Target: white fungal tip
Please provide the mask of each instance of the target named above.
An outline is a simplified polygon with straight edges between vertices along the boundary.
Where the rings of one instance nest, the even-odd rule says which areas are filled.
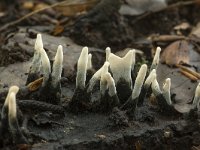
[[[85,87],[86,75],[87,70],[88,58],[88,47],[84,47],[82,50],[82,51],[78,60],[77,69],[76,85],[76,87],[78,87],[82,89],[86,88]]]
[[[101,74],[104,74],[108,72],[108,68],[110,64],[108,64],[110,63],[106,61],[102,67],[101,72]]]
[[[133,51],[131,50],[122,58],[121,58],[117,56],[112,53],[111,52],[108,59],[109,61],[111,70],[113,74],[113,77],[116,83],[117,84],[120,79],[121,78],[125,80],[126,81],[131,83],[132,82],[131,77],[131,71],[133,60]]]
[[[150,73],[146,80],[144,84],[145,88],[148,88],[151,84],[152,82],[155,78],[156,71],[154,68]]]
[[[200,102],[200,83],[199,83],[196,88],[195,93],[195,95],[193,100],[193,104],[194,106],[198,106],[199,108]]]
[[[7,107],[9,102],[9,97],[11,93],[13,93],[17,94],[19,90],[19,87],[17,86],[11,86],[9,89],[6,99],[4,105],[5,106]]]
[[[132,69],[134,69],[135,61],[136,61],[135,58],[136,50],[134,49],[130,51],[134,52],[133,53],[132,60]]]
[[[155,69],[157,69],[157,67],[159,63],[160,59],[160,55],[161,49],[160,47],[157,47],[155,55],[152,63],[151,68],[150,70]]]
[[[37,37],[35,43],[35,50],[40,51],[38,50],[43,49],[43,43],[41,34],[37,34]]]
[[[127,65],[132,65],[134,60],[134,56],[133,58],[134,54],[134,50],[129,50],[126,55],[125,55],[123,59],[126,60]]]
[[[108,61],[109,56],[111,52],[111,48],[109,47],[107,47],[105,51],[106,53],[106,61]]]
[[[88,59],[87,70],[92,69],[92,54],[88,54]]]
[[[13,93],[17,94],[19,90],[19,87],[17,86],[11,86],[9,90],[9,92],[13,92]]]
[[[91,92],[93,89],[96,83],[101,79],[102,75],[108,72],[108,68],[110,64],[108,64],[110,63],[106,61],[102,67],[93,75],[89,82],[89,86],[87,90],[87,92]]]
[[[46,52],[43,48],[41,49],[40,50],[42,63],[42,67],[43,71],[44,80],[43,84],[47,82],[46,81],[49,79],[49,75],[51,72],[50,62]]]
[[[57,51],[57,53],[56,53],[53,65],[52,76],[52,83],[54,84],[52,84],[55,88],[57,85],[57,84],[60,80],[62,72],[63,62],[63,47],[60,45],[59,44]]]
[[[171,79],[169,78],[167,78],[164,83],[163,86],[163,95],[169,105],[171,105],[172,104],[170,91],[171,85]]]
[[[12,92],[11,92],[9,96],[9,102],[8,107],[9,109],[8,114],[9,118],[9,122],[13,122],[11,121],[16,118],[16,93]]]
[[[114,80],[111,75],[110,73],[106,73],[105,75],[104,73],[105,79],[106,79],[109,91],[110,92],[108,92],[111,97],[117,94],[117,93]]]
[[[160,87],[157,80],[155,76],[155,79],[153,81],[151,86],[152,87],[152,91],[155,96],[158,96],[158,95],[162,94],[161,90],[160,90]],[[157,75],[156,75],[157,76]]]
[[[133,100],[139,97],[143,83],[146,75],[147,69],[147,65],[145,64],[143,64],[140,69],[138,73],[135,81],[134,88],[132,92],[132,100]]]
[[[41,34],[37,34],[37,37],[35,43],[35,50],[32,62],[29,73],[39,73],[41,64],[41,56],[40,52],[43,48],[43,44]]]

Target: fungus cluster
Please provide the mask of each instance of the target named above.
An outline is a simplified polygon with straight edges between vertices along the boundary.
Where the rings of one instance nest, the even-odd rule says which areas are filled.
[[[27,140],[21,131],[18,121],[18,113],[17,108],[22,109],[29,106],[33,109],[38,109],[44,111],[53,111],[57,113],[68,111],[77,113],[85,111],[91,111],[107,113],[111,113],[114,108],[118,108],[122,111],[126,111],[129,117],[133,117],[138,107],[143,107],[144,101],[148,99],[148,95],[152,94],[156,97],[159,111],[165,114],[171,114],[177,111],[172,102],[170,90],[171,84],[171,79],[167,78],[164,83],[162,89],[161,89],[157,79],[156,71],[158,66],[161,49],[158,47],[151,66],[149,70],[146,64],[142,64],[135,79],[132,75],[134,71],[135,59],[135,50],[131,50],[122,58],[112,53],[110,48],[106,48],[106,57],[103,66],[92,75],[86,83],[86,81],[88,72],[93,69],[92,60],[92,54],[88,54],[88,48],[84,47],[81,53],[77,64],[76,87],[74,93],[65,110],[62,106],[61,99],[62,92],[61,87],[61,77],[63,64],[63,52],[62,45],[58,46],[57,52],[52,66],[46,52],[43,47],[42,37],[38,33],[35,45],[35,50],[32,62],[28,76],[26,86],[34,84],[38,79],[42,78],[42,83],[35,91],[31,91],[29,95],[32,100],[22,100],[16,103],[16,95],[19,91],[19,87],[15,86],[10,87],[5,102],[1,111],[0,134],[0,138],[2,138],[9,134],[10,134],[14,143],[21,144],[28,144]],[[191,110],[200,110],[200,84],[198,84],[193,101],[191,105]],[[97,92],[100,94],[100,98],[95,101],[92,101],[93,92]]]

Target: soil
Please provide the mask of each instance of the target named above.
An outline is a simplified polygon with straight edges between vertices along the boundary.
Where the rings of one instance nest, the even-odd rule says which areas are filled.
[[[8,87],[14,84],[20,86],[21,92],[17,97],[18,105],[18,115],[19,125],[21,126],[24,119],[28,117],[27,131],[21,129],[23,133],[29,142],[26,146],[12,143],[13,141],[8,132],[8,140],[2,139],[3,135],[0,135],[0,149],[7,149],[60,150],[64,149],[71,150],[108,150],[112,149],[119,150],[140,150],[144,149],[153,150],[167,149],[178,150],[200,149],[200,116],[199,111],[193,110],[184,113],[176,112],[164,114],[160,109],[155,99],[149,96],[144,99],[144,104],[137,108],[135,114],[128,114],[126,110],[120,110],[120,107],[111,108],[110,112],[102,112],[99,105],[84,106],[89,108],[73,112],[69,105],[75,90],[76,68],[76,64],[83,46],[89,46],[89,51],[93,56],[92,58],[94,70],[100,69],[105,60],[105,54],[104,50],[107,46],[111,47],[112,52],[116,52],[123,53],[128,48],[135,48],[143,51],[143,55],[136,55],[135,75],[142,63],[146,63],[150,66],[153,54],[151,50],[160,45],[164,50],[172,41],[153,40],[152,37],[162,35],[172,35],[177,34],[173,27],[187,21],[191,25],[190,29],[184,30],[181,34],[190,39],[192,28],[200,22],[199,7],[199,3],[195,3],[170,6],[178,3],[175,1],[168,1],[168,8],[154,12],[149,12],[136,16],[128,16],[121,15],[118,11],[122,3],[120,0],[102,0],[86,13],[78,16],[69,17],[67,21],[62,21],[66,18],[60,11],[56,16],[55,9],[43,11],[44,16],[50,17],[47,22],[37,13],[29,18],[20,22],[14,26],[9,26],[6,30],[2,30],[0,38],[0,108],[2,108],[7,93]],[[44,47],[50,59],[53,60],[58,45],[62,44],[64,54],[63,71],[61,83],[62,85],[62,93],[61,102],[56,109],[61,109],[61,113],[53,110],[54,106],[50,104],[48,111],[34,109],[32,105],[24,107],[20,101],[33,99],[32,93],[27,96],[24,90],[30,64],[34,51],[34,44],[37,33],[42,33]],[[164,64],[159,64],[158,71],[158,80],[161,86],[165,77],[170,77],[173,81],[171,90],[173,101],[176,105],[183,104],[190,104],[193,98],[197,82],[192,81],[178,72],[178,68]],[[15,1],[12,5],[6,6],[12,11],[2,18],[0,23],[6,24],[24,15],[27,10],[20,7],[19,2]],[[190,64],[198,73],[200,69],[199,63],[200,59],[198,45],[200,40],[196,36],[195,45],[193,40],[189,39],[191,51],[190,56]],[[100,93],[97,89],[92,95],[92,102],[98,101],[100,97]],[[62,31],[55,35],[56,26],[52,20],[60,21],[59,25],[62,27]],[[20,10],[19,16],[14,13],[16,10]],[[52,4],[51,0],[46,0],[46,4]],[[84,97],[78,97],[82,100]],[[43,95],[48,94],[48,91]]]

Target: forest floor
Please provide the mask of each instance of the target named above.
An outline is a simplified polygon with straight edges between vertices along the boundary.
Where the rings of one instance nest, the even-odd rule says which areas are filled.
[[[200,0],[181,1],[171,0],[166,2],[164,6],[158,6],[149,11],[150,3],[142,4],[142,0],[138,6],[141,10],[134,10],[135,15],[130,9],[126,14],[121,10],[123,3],[119,0],[75,0],[66,0],[62,1],[56,0],[32,1],[20,0],[0,1],[0,106],[3,106],[6,96],[4,93],[10,86],[16,85],[21,88],[25,86],[29,69],[34,52],[34,45],[37,34],[41,32],[45,50],[52,61],[58,45],[62,45],[63,49],[64,57],[62,79],[62,101],[61,106],[67,110],[63,114],[55,114],[50,111],[44,112],[34,112],[34,110],[22,111],[22,119],[27,113],[29,117],[28,126],[29,133],[25,135],[28,140],[29,145],[15,145],[12,140],[7,140],[0,142],[0,149],[10,149],[59,150],[63,149],[72,150],[108,150],[112,149],[119,150],[125,149],[130,150],[154,149],[158,150],[162,149],[185,150],[200,150],[200,116],[199,112],[191,113],[182,113],[192,102],[200,77]],[[145,63],[150,67],[157,46],[162,47],[161,60],[157,70],[158,81],[161,86],[166,78],[171,78],[172,83],[171,88],[171,95],[174,106],[178,112],[166,114],[161,113],[157,106],[156,100],[151,97],[145,97],[143,105],[137,108],[137,112],[134,118],[127,117],[126,112],[115,108],[109,113],[105,113],[87,110],[81,113],[72,113],[67,106],[74,94],[76,77],[76,65],[83,46],[88,46],[89,51],[92,55],[93,70],[97,71],[105,61],[105,51],[106,47],[110,47],[112,52],[122,57],[128,50],[133,49],[137,50],[134,72],[137,73],[141,64]],[[94,101],[99,99],[100,95],[97,90],[91,97]],[[23,96],[17,95],[17,101],[27,100]]]

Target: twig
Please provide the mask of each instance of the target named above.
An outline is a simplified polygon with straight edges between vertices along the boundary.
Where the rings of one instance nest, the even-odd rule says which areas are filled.
[[[188,78],[193,81],[197,81],[199,79],[197,77],[184,70],[180,70],[180,74],[181,73]]]
[[[180,68],[184,71],[187,72],[192,75],[199,79],[200,79],[200,74],[184,66],[180,65],[175,65]]]
[[[19,23],[32,16],[45,10],[52,8],[54,8],[60,5],[64,5],[64,4],[66,5],[75,4],[75,2],[80,2],[80,0],[64,0],[64,1],[56,3],[46,7],[33,11],[22,17],[16,20],[6,24],[0,28],[0,32],[1,32],[6,29],[10,27],[18,24]]]

